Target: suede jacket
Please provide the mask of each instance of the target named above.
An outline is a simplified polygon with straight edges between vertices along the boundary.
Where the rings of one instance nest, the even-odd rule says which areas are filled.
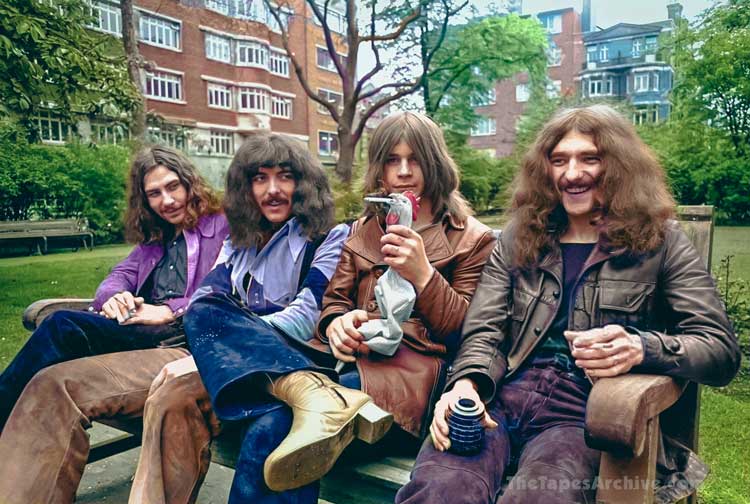
[[[662,246],[647,254],[637,256],[612,252],[597,244],[579,276],[568,320],[569,330],[584,330],[615,323],[640,336],[644,347],[644,361],[631,371],[672,376],[715,386],[725,385],[735,376],[741,363],[737,339],[712,279],[699,255],[677,222],[669,221]],[[487,264],[467,314],[458,355],[448,370],[446,389],[460,379],[468,376],[476,383],[483,400],[490,401],[503,381],[510,378],[531,354],[553,322],[562,300],[562,261],[559,246],[542,257],[537,268],[520,270],[511,266],[513,235],[511,231],[503,234]],[[697,463],[693,467],[681,468],[694,487],[703,470],[692,457]],[[687,460],[684,452],[679,456],[674,450],[666,455],[673,470],[676,460]]]
[[[404,336],[399,349],[391,358],[371,352],[358,357],[357,365],[364,391],[369,394],[380,407],[394,414],[395,421],[414,436],[420,434],[427,409],[440,387],[440,373],[448,347],[455,347],[463,320],[485,263],[496,241],[491,230],[470,216],[463,224],[447,214],[443,219],[420,230],[427,256],[435,271],[424,290],[417,298],[411,318],[402,325]],[[325,330],[333,319],[355,309],[367,310],[371,318],[381,318],[374,291],[377,280],[388,267],[383,261],[380,239],[385,233],[379,217],[361,218],[353,227],[351,235],[345,243],[338,266],[325,294],[317,335],[326,346]]]

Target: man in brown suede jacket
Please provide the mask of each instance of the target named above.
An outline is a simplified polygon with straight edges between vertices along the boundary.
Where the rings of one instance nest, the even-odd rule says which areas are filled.
[[[740,355],[736,337],[711,278],[694,247],[673,218],[675,205],[658,162],[625,118],[608,106],[599,105],[561,111],[544,127],[526,156],[515,182],[510,214],[511,220],[489,260],[467,314],[457,357],[448,371],[446,390],[435,409],[430,438],[424,443],[409,483],[398,493],[397,502],[462,503],[557,503],[592,502],[600,453],[586,446],[583,433],[586,404],[593,379],[637,372],[668,375],[715,386],[726,385],[739,369]],[[450,452],[447,407],[462,397],[487,403],[483,422],[487,429],[483,451],[467,458]],[[679,456],[668,449],[666,469],[683,473],[668,480],[682,482],[681,491],[660,492],[660,502],[675,500],[690,493],[705,475],[696,458]],[[519,467],[510,481],[505,473],[512,462]]]

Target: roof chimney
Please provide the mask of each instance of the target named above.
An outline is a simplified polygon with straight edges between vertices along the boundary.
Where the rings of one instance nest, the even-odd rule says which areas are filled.
[[[583,3],[581,15],[581,31],[585,33],[592,31],[592,9],[591,0],[583,0]]]
[[[682,14],[683,8],[682,4],[678,2],[673,2],[675,3],[668,4],[667,7],[668,14],[668,18],[674,22],[675,22],[682,18]]]

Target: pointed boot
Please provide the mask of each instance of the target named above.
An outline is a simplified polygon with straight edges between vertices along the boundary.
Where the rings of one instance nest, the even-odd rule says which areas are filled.
[[[386,434],[393,422],[393,416],[375,405],[370,396],[361,391],[347,388],[335,383],[325,375],[309,371],[298,371],[277,379],[268,387],[271,394],[291,407],[293,411],[293,423],[289,434],[284,440],[267,458],[264,465],[264,476],[267,486],[274,491],[282,491],[300,487],[320,479],[331,469],[341,453],[355,437],[372,444],[378,441]]]

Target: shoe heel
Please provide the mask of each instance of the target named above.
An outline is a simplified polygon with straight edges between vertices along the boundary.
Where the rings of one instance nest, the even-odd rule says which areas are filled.
[[[380,440],[388,431],[393,423],[393,415],[383,410],[370,401],[358,411],[356,418],[356,437],[370,444],[373,444]]]

